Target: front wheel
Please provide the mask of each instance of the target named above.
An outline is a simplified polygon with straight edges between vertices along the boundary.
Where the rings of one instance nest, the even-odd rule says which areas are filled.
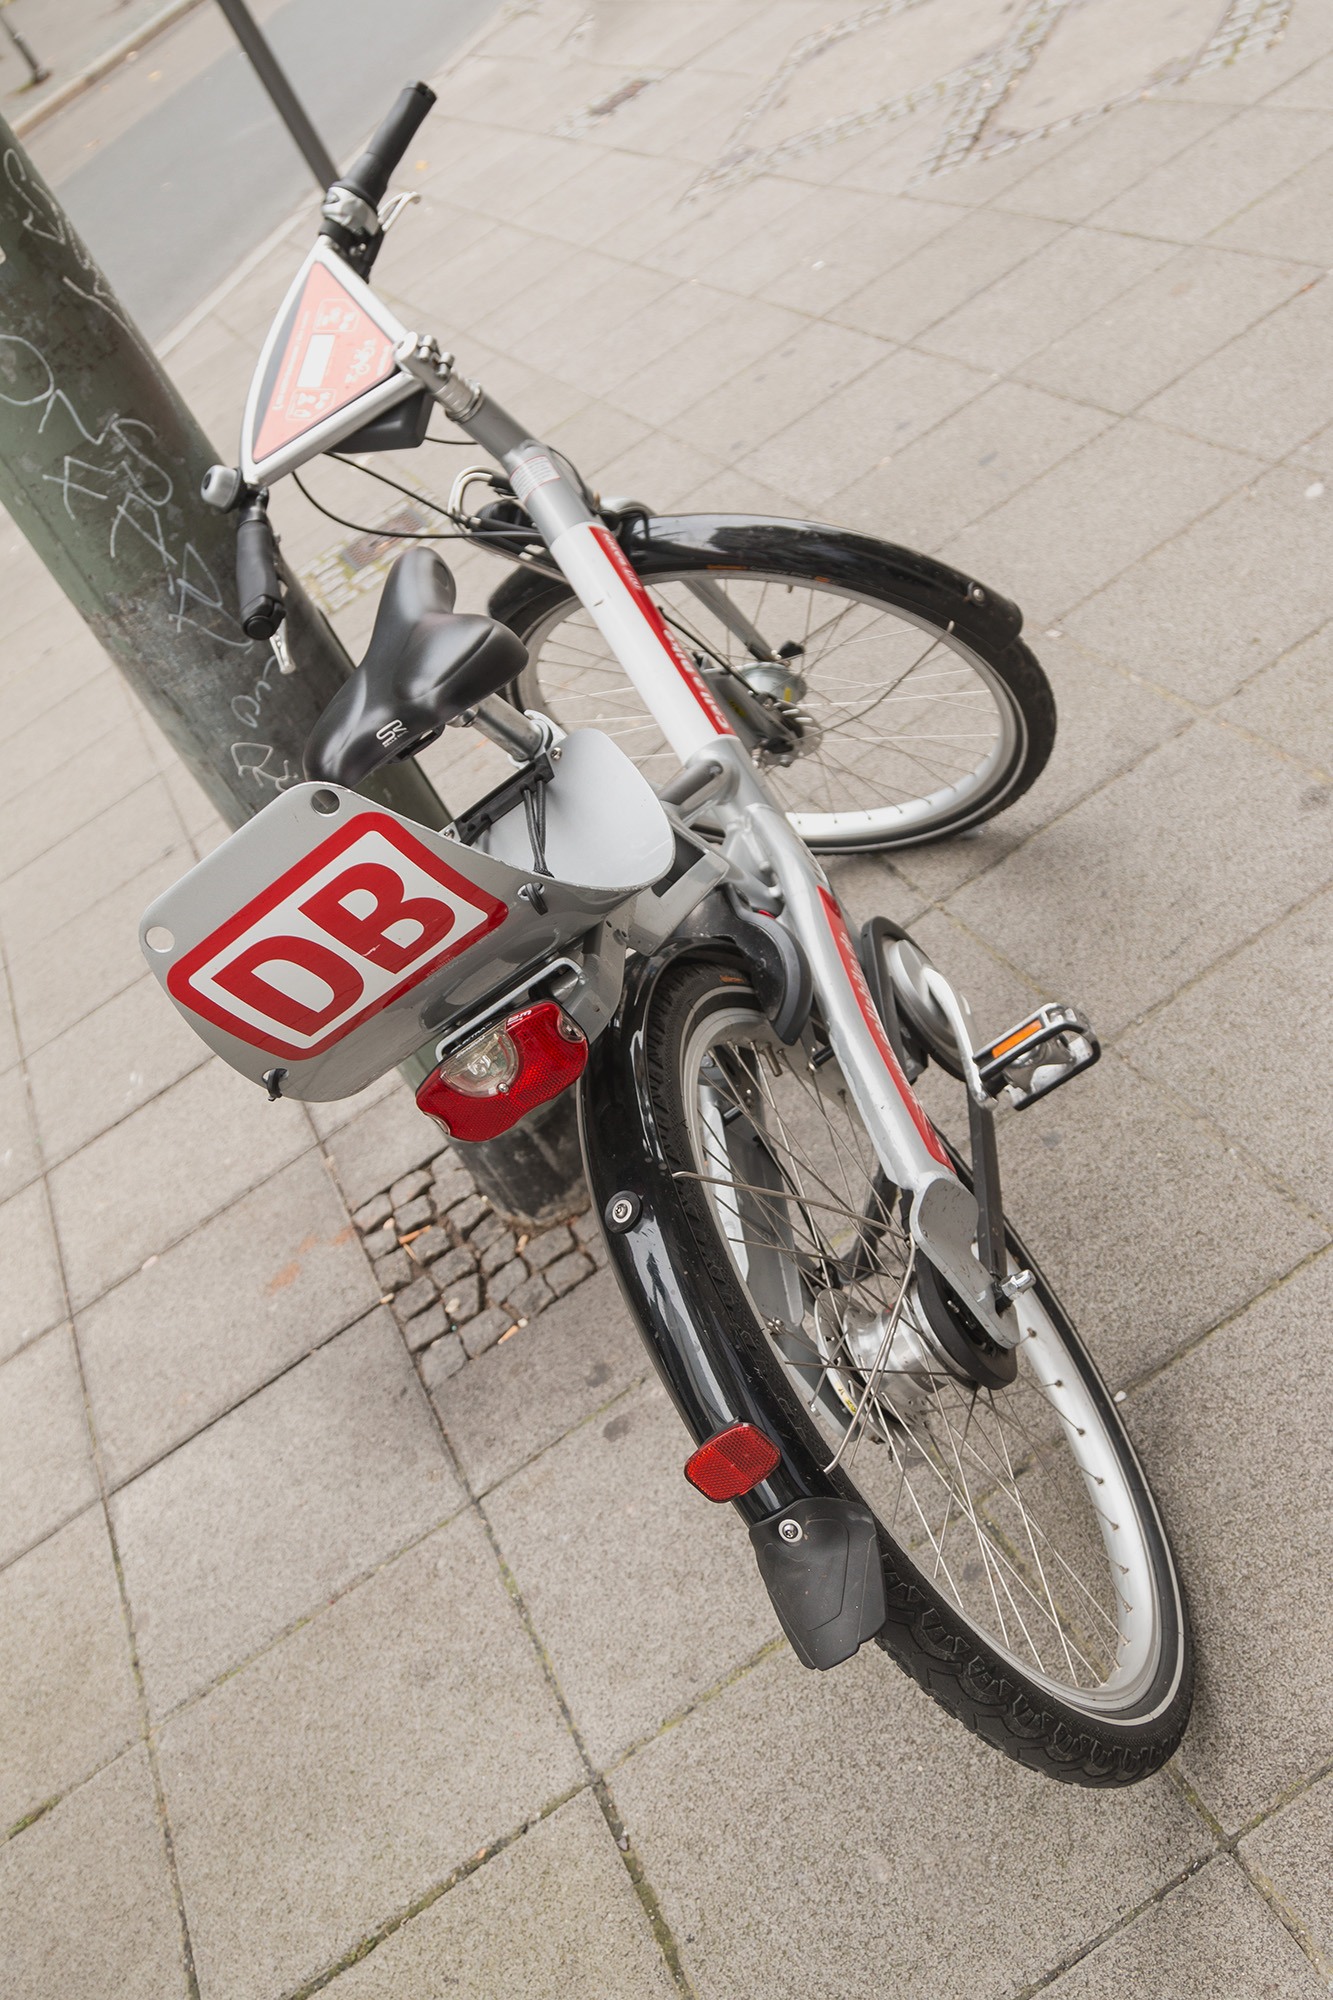
[[[1023,1335],[1013,1350],[996,1347],[914,1249],[839,1067],[816,1030],[785,1048],[733,968],[693,958],[664,971],[654,991],[645,1028],[647,1088],[656,1135],[675,1190],[671,1227],[681,1232],[697,1282],[727,1301],[736,1336],[812,1449],[877,1518],[889,1611],[879,1642],[946,1710],[1009,1756],[1059,1779],[1096,1787],[1131,1783],[1157,1770],[1178,1744],[1190,1709],[1191,1665],[1187,1618],[1166,1534],[1118,1411],[1080,1339],[1042,1278],[1013,1305]],[[1011,1240],[1013,1268],[1032,1260]]]
[[[778,726],[780,746],[755,750],[768,786],[810,848],[829,853],[908,846],[978,825],[1021,797],[1044,768],[1055,738],[1055,705],[1045,673],[1019,637],[1018,612],[955,571],[872,538],[800,523],[704,516],[652,522],[647,540],[629,545],[634,566],[670,628],[704,671],[735,676]],[[532,592],[521,578],[514,608],[491,602],[529,648],[530,665],[517,690],[523,706],[543,710],[567,730],[593,725],[610,735],[654,784],[664,782],[678,767],[655,722],[591,618],[563,581]]]

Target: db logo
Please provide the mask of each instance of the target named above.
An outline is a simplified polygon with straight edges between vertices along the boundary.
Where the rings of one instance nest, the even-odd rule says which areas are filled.
[[[173,998],[229,1033],[266,1051],[303,1060],[318,1055],[504,921],[507,906],[456,873],[392,820],[364,813],[329,838],[173,966],[166,981]]]

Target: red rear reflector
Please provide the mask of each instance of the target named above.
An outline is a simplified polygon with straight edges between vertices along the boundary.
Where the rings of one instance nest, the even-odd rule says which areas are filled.
[[[576,1081],[587,1063],[588,1044],[581,1030],[554,1002],[547,1001],[525,1008],[496,1023],[452,1052],[416,1093],[419,1108],[440,1123],[448,1136],[467,1142],[490,1139],[508,1130],[532,1109],[558,1095]]]
[[[701,1445],[685,1464],[684,1475],[704,1496],[715,1502],[725,1502],[739,1497],[768,1477],[780,1461],[780,1451],[767,1436],[752,1425],[741,1423],[725,1429]]]

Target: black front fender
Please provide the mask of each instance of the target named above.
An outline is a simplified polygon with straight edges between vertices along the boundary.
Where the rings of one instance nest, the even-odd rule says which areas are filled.
[[[1011,601],[954,568],[920,552],[835,526],[760,516],[697,514],[627,518],[621,530],[621,542],[637,574],[646,579],[694,570],[724,579],[728,572],[742,571],[833,585],[877,595],[986,648],[1001,649],[1020,634],[1023,615]],[[518,566],[504,578],[489,599],[489,614],[523,636],[571,592],[567,583]]]

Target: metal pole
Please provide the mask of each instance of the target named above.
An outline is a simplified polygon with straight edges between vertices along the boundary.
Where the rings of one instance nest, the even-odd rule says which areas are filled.
[[[294,576],[286,576],[287,641],[297,671],[284,676],[269,645],[246,639],[237,619],[234,517],[215,514],[198,498],[202,476],[218,457],[31,162],[0,119],[0,499],[230,826],[238,826],[301,776],[303,746],[318,716],[351,668],[345,650]],[[497,1208],[522,1224],[552,1219],[582,1207],[581,1166],[571,1098],[541,1108],[510,1134],[462,1153]],[[388,766],[358,788],[408,817],[438,829],[450,812],[411,760]],[[415,1089],[434,1059],[425,1051],[402,1068]]]
[[[30,82],[28,88],[50,79],[50,71],[35,58],[24,38],[12,25],[8,17],[7,6],[8,0],[0,0],[5,10],[0,13],[0,20],[11,42],[23,57],[30,70]]]
[[[198,497],[202,475],[218,457],[8,126],[0,122],[0,499],[228,823],[236,827],[301,775],[304,740],[351,665],[331,629],[293,576],[287,579],[288,641],[297,671],[284,676],[269,645],[247,639],[237,620],[234,518],[209,511]],[[367,791],[416,820],[442,826],[448,813],[420,770],[408,763],[390,766]]]
[[[232,27],[243,49],[320,186],[324,190],[337,178],[337,168],[295,94],[270,45],[243,0],[218,0],[218,4]]]

